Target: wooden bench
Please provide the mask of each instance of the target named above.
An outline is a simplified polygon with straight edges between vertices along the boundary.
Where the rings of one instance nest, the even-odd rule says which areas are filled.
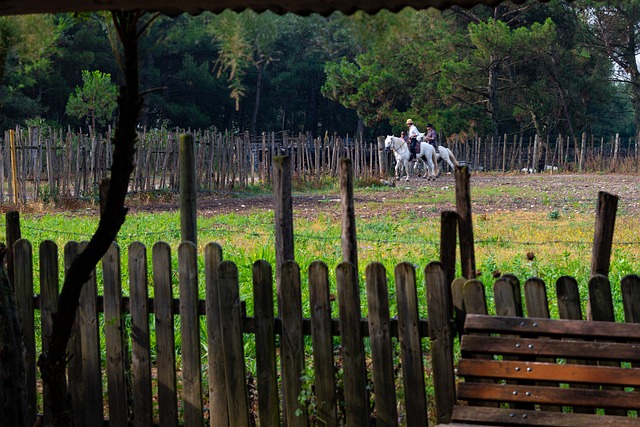
[[[461,355],[457,368],[457,402],[453,407],[451,425],[481,425],[590,426],[640,426],[640,367],[640,324],[492,316],[469,314],[465,321],[465,333],[461,341]]]

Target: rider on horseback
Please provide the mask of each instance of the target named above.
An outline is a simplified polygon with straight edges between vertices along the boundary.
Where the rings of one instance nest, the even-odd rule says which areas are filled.
[[[406,124],[409,128],[408,136],[410,143],[410,151],[411,155],[410,160],[414,160],[416,157],[416,151],[417,139],[419,135],[419,132],[417,128],[413,123],[412,119],[407,119]]]

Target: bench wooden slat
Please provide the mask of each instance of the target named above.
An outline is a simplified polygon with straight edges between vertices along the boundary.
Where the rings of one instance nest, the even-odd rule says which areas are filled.
[[[567,388],[544,386],[508,384],[465,383],[458,383],[458,399],[482,399],[500,402],[528,402],[538,404],[544,404],[568,406],[586,406],[602,408],[611,408],[634,409],[638,406],[639,395],[634,392],[628,392],[620,390],[598,390],[579,388]]]
[[[608,366],[582,365],[568,365],[552,363],[521,361],[487,360],[481,359],[460,359],[458,369],[458,375],[488,378],[511,379],[538,381],[542,380],[563,383],[577,383],[600,384],[628,386],[626,387],[640,386],[640,368],[625,368]]]
[[[471,353],[517,355],[522,356],[543,356],[569,358],[627,361],[640,361],[640,344],[566,340],[549,339],[544,340],[529,338],[505,337],[491,337],[476,335],[464,335],[462,338],[461,349]]]
[[[566,320],[535,318],[524,318],[505,316],[489,316],[468,314],[465,320],[465,331],[470,332],[476,332],[489,333],[498,332],[517,335],[528,334],[564,337],[578,337],[586,339],[599,339],[629,341],[640,341],[640,328],[638,324],[597,321]]]
[[[582,427],[586,426],[601,427],[613,426],[618,427],[639,427],[640,419],[627,417],[589,414],[564,413],[498,408],[456,406],[453,412],[452,423],[460,422],[477,424],[504,425],[508,426],[519,425],[551,426],[558,427]]]

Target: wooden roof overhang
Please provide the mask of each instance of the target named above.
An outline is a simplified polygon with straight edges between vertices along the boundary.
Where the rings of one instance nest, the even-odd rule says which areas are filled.
[[[240,11],[248,8],[258,12],[269,10],[278,13],[285,13],[289,12],[301,15],[316,13],[326,16],[337,10],[347,14],[360,10],[372,14],[384,9],[392,11],[398,11],[406,7],[418,9],[434,8],[443,9],[453,6],[472,7],[478,4],[497,5],[503,0],[0,0],[0,15],[13,15],[47,13],[88,12],[107,10],[134,10],[139,9],[162,13],[172,16],[183,13],[198,14],[204,11],[219,13],[226,9]],[[523,0],[513,0],[514,3],[522,3]]]

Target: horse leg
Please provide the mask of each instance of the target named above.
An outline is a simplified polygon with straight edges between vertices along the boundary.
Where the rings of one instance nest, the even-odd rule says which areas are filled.
[[[434,174],[434,179],[438,177],[440,175],[440,171],[438,169],[438,165],[436,152],[435,148],[432,155],[432,162],[434,169],[433,176]]]
[[[404,164],[405,170],[407,177],[406,176],[406,181],[409,181],[410,175],[409,161],[408,160],[404,160]]]

